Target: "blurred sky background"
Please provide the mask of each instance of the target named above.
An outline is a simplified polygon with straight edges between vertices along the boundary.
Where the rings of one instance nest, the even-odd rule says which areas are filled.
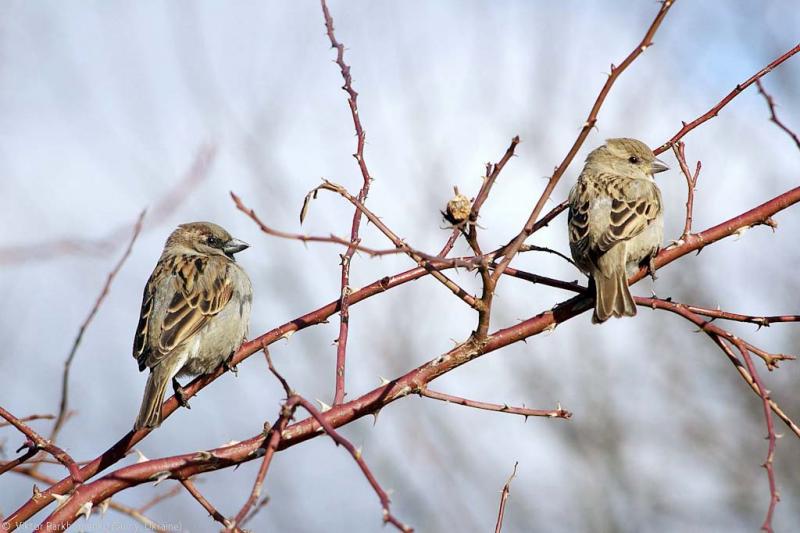
[[[238,259],[251,275],[255,290],[251,337],[336,299],[339,293],[339,246],[308,245],[266,236],[231,203],[231,189],[275,229],[347,236],[353,209],[331,193],[319,196],[302,228],[297,220],[303,196],[324,177],[358,190],[362,180],[353,159],[356,138],[318,2],[32,2],[16,0],[0,3],[0,404],[19,416],[57,411],[63,362],[110,269],[120,256],[139,211],[167,200],[170,210],[153,213],[81,345],[71,373],[73,416],[58,440],[76,459],[92,459],[132,427],[147,375],[138,373],[130,351],[144,285],[171,230],[180,222],[213,220],[253,246]],[[641,309],[637,317],[592,327],[588,312],[548,333],[481,358],[433,383],[431,388],[480,400],[574,411],[573,420],[528,419],[474,410],[413,396],[342,430],[358,447],[393,500],[394,514],[420,531],[491,531],[504,481],[519,460],[503,531],[757,531],[770,497],[762,464],[768,448],[761,404],[710,340],[675,315]],[[572,144],[609,70],[639,42],[660,6],[655,2],[403,1],[330,1],[338,39],[346,45],[367,138],[366,158],[374,179],[367,204],[414,247],[436,253],[448,235],[439,213],[456,184],[468,195],[477,192],[486,161],[496,161],[517,133],[523,140],[482,211],[482,248],[493,249],[519,230],[553,170]],[[608,137],[632,135],[656,147],[768,62],[798,43],[800,13],[794,0],[762,2],[676,2],[647,52],[619,79],[601,112],[599,122],[556,190],[551,206],[565,198],[587,152]],[[798,314],[798,212],[796,207],[776,215],[777,233],[761,226],[673,263],[632,291],[750,314]],[[765,103],[753,86],[686,139],[689,164],[704,162],[695,203],[695,229],[704,229],[798,185],[800,150],[769,121]],[[446,351],[475,327],[474,314],[433,279],[423,278],[352,307],[346,389],[350,399]],[[325,437],[278,454],[264,486],[271,500],[250,525],[255,531],[382,531],[380,505],[350,456]],[[183,453],[250,437],[275,418],[283,392],[258,355],[207,388],[138,446],[148,458]],[[276,365],[301,395],[332,402],[338,316],[270,348]],[[800,443],[779,421],[776,473],[782,498],[773,524],[781,532],[800,524]],[[551,307],[571,295],[507,278],[498,287],[492,331]],[[237,469],[204,475],[198,487],[224,515],[234,516],[251,490],[259,460]],[[763,79],[785,123],[800,131],[800,58],[794,58]],[[181,524],[184,531],[209,531],[218,527],[185,491],[147,512],[156,521]],[[658,176],[666,206],[666,237],[677,238],[683,227],[686,186],[671,152],[662,157],[673,169]],[[792,417],[800,417],[800,363],[787,362],[770,374],[758,366],[774,397]],[[725,325],[766,350],[800,352],[797,325]],[[357,257],[351,266],[354,288],[414,266],[407,257]],[[513,263],[520,268],[569,280],[584,279],[570,265],[548,254],[524,254]],[[10,514],[31,495],[31,480],[9,473],[0,480],[0,512]],[[207,174],[186,190],[175,192],[203,145],[216,150]],[[568,253],[564,215],[529,241]],[[64,253],[47,245],[58,240],[100,240],[119,235],[117,246]],[[173,482],[127,490],[114,500],[137,507]],[[5,459],[13,457],[22,437],[9,428],[0,430]],[[365,246],[391,247],[373,226],[361,225]],[[456,280],[477,291],[475,274],[461,271]],[[95,529],[131,520],[109,513]],[[63,467],[45,467],[42,471],[63,478]],[[51,422],[38,421],[32,426],[48,434]]]

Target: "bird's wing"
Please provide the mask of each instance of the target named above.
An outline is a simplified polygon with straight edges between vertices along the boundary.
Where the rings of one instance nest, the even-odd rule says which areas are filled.
[[[624,177],[611,174],[601,174],[591,180],[579,180],[570,195],[569,228],[570,241],[576,249],[595,257],[603,254],[616,244],[631,239],[643,231],[661,213],[661,197],[657,186],[651,180]],[[599,216],[601,210],[608,213],[607,227],[593,236],[589,231],[592,217]]]
[[[139,324],[134,345],[134,355],[138,360],[140,369],[156,365],[174,349],[188,340],[228,303],[233,293],[233,288],[227,273],[228,266],[225,260],[200,256],[180,255],[158,266],[149,280],[145,290]],[[165,308],[156,310],[156,294],[163,294],[169,301]],[[157,322],[150,325],[151,319]]]

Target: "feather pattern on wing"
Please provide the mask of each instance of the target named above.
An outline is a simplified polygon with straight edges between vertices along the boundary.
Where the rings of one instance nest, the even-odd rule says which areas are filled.
[[[230,300],[234,289],[227,273],[228,266],[222,258],[183,254],[172,257],[169,261],[160,262],[145,288],[140,318],[134,345],[133,355],[138,360],[140,369],[154,366],[175,348],[183,343],[207,323],[209,319],[221,311]],[[161,319],[151,323],[156,312],[154,308],[155,294],[164,289],[171,284],[173,295],[167,306],[159,314]],[[221,262],[220,268],[207,268],[209,261],[217,261]]]
[[[594,260],[618,243],[629,240],[643,231],[662,212],[661,195],[656,185],[651,180],[626,178],[613,174],[604,173],[593,176],[592,180],[580,179],[570,194],[569,227],[569,239],[574,248],[582,255],[588,254]],[[599,231],[590,231],[593,222],[605,219],[607,226]],[[607,217],[601,216],[601,212],[608,212]]]

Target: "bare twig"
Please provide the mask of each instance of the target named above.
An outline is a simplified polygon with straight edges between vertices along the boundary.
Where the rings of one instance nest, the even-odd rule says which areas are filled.
[[[411,247],[391,230],[388,226],[342,186],[323,179],[323,184],[310,191],[306,196],[302,212],[306,212],[312,199],[314,199],[319,191],[324,190],[335,192],[349,201],[366,216],[368,220],[380,230],[392,243],[426,270],[433,277],[444,285],[455,295],[474,309],[480,310],[481,302],[473,296],[469,294],[461,287],[436,269],[425,255]]]
[[[724,311],[719,309],[711,309],[690,305],[686,305],[687,309],[697,314],[713,318],[756,324],[760,327],[768,327],[772,324],[777,323],[789,323],[800,322],[800,315],[778,315],[762,316],[746,315]]]
[[[518,463],[516,461],[512,472],[507,480],[502,490],[497,520],[496,522],[495,533],[500,533],[502,529],[503,519],[504,519],[505,507],[510,494],[510,485],[516,474]]]
[[[270,500],[269,496],[266,496],[260,500],[253,508],[241,522],[240,526],[243,526],[252,519],[268,504]]]
[[[278,418],[274,425],[265,428],[265,439],[264,456],[249,497],[234,519],[233,523],[238,526],[244,523],[250,510],[258,500],[272,459],[279,445],[282,433],[293,418],[296,407],[286,402],[282,407]],[[264,354],[271,372],[281,383],[287,395],[287,400],[293,394],[286,380],[278,373],[273,364],[267,349],[265,347]]]
[[[58,414],[49,437],[50,440],[55,442],[62,427],[68,416],[69,378],[71,366],[84,334],[89,325],[99,310],[109,291],[114,279],[128,258],[141,231],[146,210],[142,210],[134,225],[132,234],[127,247],[109,274],[92,308],[81,325],[72,346],[69,354],[64,363],[64,369],[62,375],[61,396]]]
[[[800,149],[800,137],[783,123],[778,117],[776,113],[776,105],[773,98],[765,89],[760,79],[756,79],[756,83],[759,92],[765,99],[770,111],[770,120],[789,135],[799,149]]]
[[[52,456],[68,469],[72,483],[75,485],[82,483],[84,478],[78,466],[69,454],[51,442],[44,438],[5,409],[0,406],[0,416],[25,435],[28,439],[18,451],[27,448],[26,455],[30,454],[28,458],[33,456],[37,452],[41,450],[46,452]]]
[[[313,242],[337,244],[343,246],[348,247],[352,244],[349,240],[333,235],[327,236],[320,236],[301,234],[286,232],[269,227],[258,217],[253,209],[246,206],[242,201],[239,196],[232,192],[229,192],[237,208],[244,213],[258,225],[262,232],[275,237],[291,240],[295,240],[305,243]],[[373,257],[388,255],[394,255],[404,253],[400,250],[396,249],[388,249],[380,250],[367,247],[360,244],[355,247],[356,252],[361,252]]]
[[[522,416],[526,418],[530,416],[537,417],[557,418],[568,419],[572,417],[572,413],[559,407],[554,410],[550,410],[530,409],[523,406],[519,407],[510,406],[506,404],[496,404],[472,400],[432,390],[425,386],[420,389],[417,393],[421,396],[446,402],[478,409],[518,415]]]
[[[754,393],[763,399],[762,390],[751,370],[741,363],[730,350],[725,341],[752,352],[760,355],[747,343],[727,331],[720,328],[688,310],[685,306],[664,300],[652,298],[634,297],[637,305],[666,310],[681,316],[694,324],[710,337],[722,350],[726,354],[737,369],[744,380],[750,387]],[[781,419],[793,433],[800,437],[800,427],[789,417],[785,414],[774,400],[767,398],[767,403],[772,411]],[[762,356],[767,364],[768,368],[774,367],[777,361],[787,359],[793,359],[794,356],[775,355],[769,354],[769,359]]]
[[[591,130],[596,124],[598,115],[605,100],[616,80],[647,48],[653,44],[653,37],[673,4],[674,0],[666,0],[661,3],[661,7],[638,46],[617,66],[612,64],[608,78],[600,91],[576,140],[562,162],[557,166],[523,228],[506,247],[505,256],[495,269],[492,275],[493,281],[497,281],[516,255],[526,239],[532,234],[537,220],[545,205],[549,199],[556,185],[579,150]]]
[[[26,422],[38,420],[50,420],[55,418],[55,415],[49,414],[32,414],[34,415],[29,415],[25,417],[17,418],[21,422]],[[5,427],[13,425],[8,422],[0,422],[0,428]]]
[[[697,160],[694,176],[690,172],[685,157],[685,145],[682,141],[678,141],[672,148],[684,176],[687,182],[687,196],[685,225],[680,240],[685,240],[691,238],[691,228],[692,224],[694,195],[699,174],[702,166],[701,161]]]
[[[669,140],[653,151],[657,155],[668,149],[688,133],[700,125],[712,118],[716,117],[721,109],[748,87],[800,51],[800,43],[780,56],[742,83],[736,85],[736,87],[708,111],[694,120],[688,123],[684,122],[682,128]]]
[[[351,455],[358,465],[379,499],[382,507],[383,521],[391,524],[401,531],[406,532],[410,532],[414,530],[400,521],[390,512],[390,500],[388,494],[383,490],[363,458],[361,452],[352,443],[337,432],[334,428],[313,405],[307,400],[299,396],[295,395],[293,401],[302,406],[321,426],[324,430],[338,446],[344,447]]]
[[[228,530],[241,533],[241,531],[238,527],[225,517],[210,503],[208,499],[204,497],[189,478],[183,478],[178,480],[187,491],[208,513],[213,519],[221,524]]]
[[[480,213],[480,209],[488,198],[492,188],[502,170],[508,162],[515,154],[516,148],[520,142],[519,136],[514,136],[508,148],[500,160],[496,163],[486,163],[486,173],[483,179],[482,185],[472,204],[470,218],[474,223],[478,220]]]
[[[558,256],[577,268],[577,266],[574,261],[569,257],[562,253],[547,247],[532,245],[525,244],[520,248],[519,252],[534,251],[547,253]]]
[[[739,340],[734,340],[734,344],[738,349],[757,387],[763,403],[764,415],[767,427],[768,449],[767,457],[762,466],[766,469],[767,473],[770,493],[770,502],[766,516],[761,528],[765,532],[772,533],[772,518],[777,504],[780,499],[776,484],[773,461],[776,445],[776,435],[773,422],[771,409],[769,392],[764,385],[750,356],[749,350],[747,346]]]
[[[337,350],[335,385],[333,404],[336,405],[344,402],[345,392],[346,355],[349,327],[350,264],[355,251],[360,243],[359,232],[362,214],[361,209],[355,208],[351,228],[350,244],[341,259],[340,326],[336,344]],[[325,0],[320,0],[327,34],[332,48],[337,50],[336,62],[340,69],[344,84],[342,88],[348,95],[348,101],[357,139],[356,153],[354,155],[362,175],[363,181],[357,199],[363,205],[366,201],[372,179],[364,155],[364,149],[366,138],[366,134],[361,123],[357,102],[358,94],[353,88],[349,65],[344,62],[344,45],[336,40],[333,20]]]

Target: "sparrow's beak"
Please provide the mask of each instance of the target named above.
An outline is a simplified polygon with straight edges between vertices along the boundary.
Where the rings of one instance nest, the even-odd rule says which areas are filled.
[[[250,247],[250,245],[236,238],[233,238],[224,245],[223,250],[226,254],[231,255],[242,251]]]
[[[669,170],[669,167],[662,161],[656,158],[651,165],[653,175],[654,174]]]

